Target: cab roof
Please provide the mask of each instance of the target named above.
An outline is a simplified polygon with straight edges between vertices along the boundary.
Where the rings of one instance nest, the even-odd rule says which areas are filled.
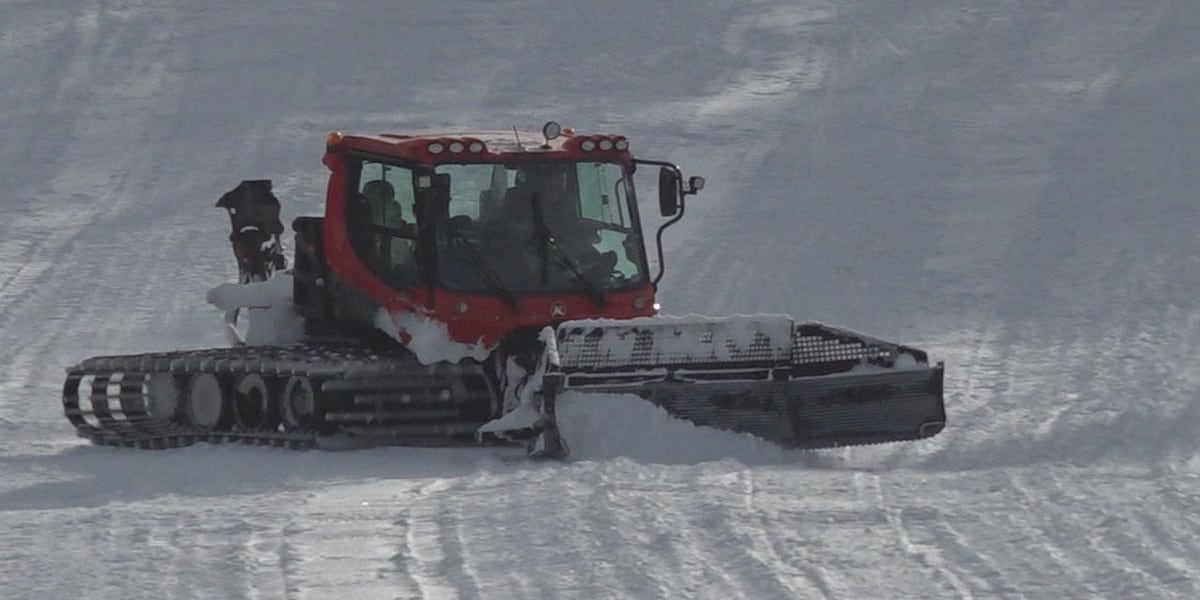
[[[426,144],[440,140],[469,139],[481,141],[489,149],[496,152],[509,152],[562,150],[563,142],[570,138],[563,136],[547,142],[541,133],[532,131],[494,130],[464,131],[451,131],[430,130],[425,131],[402,133],[386,133],[358,136],[365,140],[370,140],[397,145]],[[542,147],[549,144],[549,148]]]
[[[629,160],[628,143],[624,136],[611,134],[580,134],[570,129],[563,129],[560,135],[549,140],[541,132],[504,130],[451,131],[433,130],[401,133],[353,134],[330,133],[327,139],[327,149],[331,152],[356,151],[429,163],[486,162],[531,155],[554,156],[564,158],[593,158],[611,160]]]

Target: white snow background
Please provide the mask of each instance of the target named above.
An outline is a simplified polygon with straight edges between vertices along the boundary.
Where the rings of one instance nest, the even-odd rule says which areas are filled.
[[[1200,457],[1200,199],[1200,4],[1193,1],[718,1],[490,2],[72,0],[0,0],[0,598],[86,598],[1200,598]],[[666,237],[668,265],[660,300],[669,314],[779,314],[836,324],[925,349],[947,365],[948,428],[927,442],[808,453],[785,452],[747,437],[696,429],[624,397],[575,396],[561,410],[574,461],[532,464],[480,450],[390,449],[330,453],[205,446],[157,452],[92,447],[75,438],[58,399],[65,367],[91,355],[223,345],[221,312],[205,303],[205,291],[235,276],[225,214],[212,205],[242,178],[272,178],[287,219],[321,212],[326,172],[320,161],[326,131],[377,132],[433,127],[536,128],[550,118],[580,129],[623,132],[639,156],[672,160],[709,183]]]

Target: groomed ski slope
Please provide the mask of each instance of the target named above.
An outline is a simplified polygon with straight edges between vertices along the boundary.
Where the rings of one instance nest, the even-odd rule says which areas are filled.
[[[1200,596],[1200,369],[1200,218],[1199,121],[1200,5],[1182,0],[1155,2],[726,2],[470,3],[0,0],[0,393],[0,590],[4,598],[1192,598]],[[560,411],[574,461],[538,465],[489,451],[397,449],[321,453],[208,445],[156,453],[91,447],[75,439],[57,400],[64,367],[90,355],[222,345],[221,314],[204,303],[205,292],[235,272],[218,197],[244,178],[273,178],[287,218],[320,212],[325,173],[319,162],[325,131],[370,132],[431,127],[536,127],[549,118],[583,129],[620,130],[640,156],[673,160],[710,183],[667,237],[667,272],[660,299],[669,314],[785,313],[919,346],[947,364],[948,429],[923,443],[792,454],[743,436],[693,428],[626,397],[574,396]]]

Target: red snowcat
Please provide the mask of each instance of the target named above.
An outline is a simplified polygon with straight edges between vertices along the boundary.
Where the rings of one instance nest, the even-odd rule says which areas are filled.
[[[301,326],[295,339],[208,349],[90,358],[68,369],[63,395],[64,411],[81,436],[104,445],[162,448],[201,442],[236,442],[294,447],[447,446],[502,443],[523,445],[531,456],[564,457],[568,451],[556,428],[555,401],[566,391],[633,394],[697,425],[751,434],[786,447],[819,448],[921,439],[944,428],[943,365],[929,363],[926,352],[819,323],[798,323],[781,316],[714,318],[657,316],[656,290],[663,273],[662,231],[683,217],[685,198],[703,188],[703,178],[687,178],[669,162],[634,158],[624,135],[577,133],[550,122],[539,135],[517,131],[359,135],[328,134],[323,162],[330,172],[324,216],[295,218],[294,267],[288,272],[280,243],[279,204],[267,180],[244,181],[216,204],[229,210],[241,284],[262,286],[290,275],[281,304]],[[634,184],[638,170],[657,183],[658,208],[665,221],[656,232],[657,275],[651,273]]]

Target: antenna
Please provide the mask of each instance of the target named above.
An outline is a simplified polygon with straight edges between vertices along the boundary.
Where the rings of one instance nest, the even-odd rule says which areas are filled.
[[[514,123],[513,128],[514,135],[516,139],[517,146],[519,150],[523,151],[525,150],[519,136],[518,131]]]

